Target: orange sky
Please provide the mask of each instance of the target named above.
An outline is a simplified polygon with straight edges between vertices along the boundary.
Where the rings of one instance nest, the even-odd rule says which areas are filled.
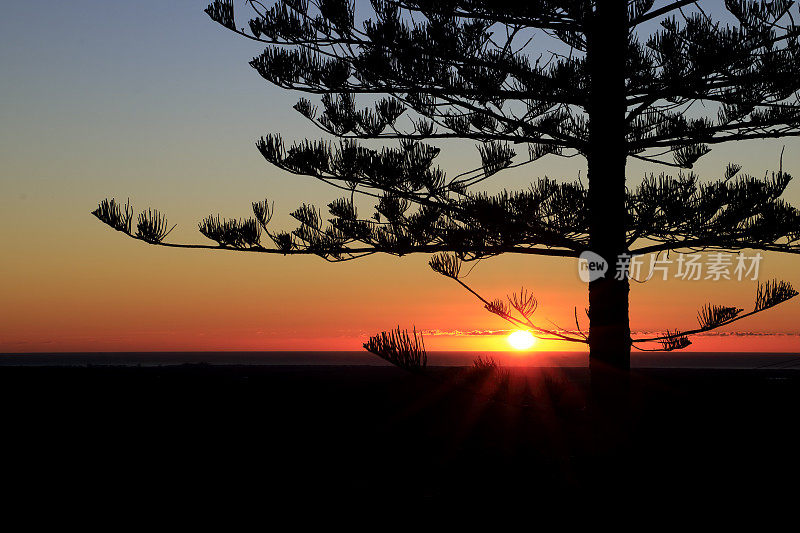
[[[4,293],[2,329],[1,351],[275,350],[354,350],[366,335],[400,324],[440,332],[426,337],[428,349],[465,350],[506,350],[505,335],[477,335],[475,331],[508,329],[501,320],[489,314],[458,286],[428,270],[424,257],[378,258],[332,265],[317,258],[274,257],[154,248],[126,239],[86,217],[78,226],[90,236],[77,244],[49,240],[46,251],[13,255],[4,264],[5,278],[13,281]],[[574,305],[581,310],[585,304],[585,287],[577,278],[574,260],[503,257],[482,262],[469,276],[470,283],[491,297],[499,296],[523,283],[535,290],[540,302],[539,316],[563,327],[572,327]],[[696,309],[707,300],[745,307],[751,305],[754,282],[702,282],[652,280],[645,285],[634,284],[632,295],[632,323],[634,330],[651,331],[666,327],[692,328]],[[742,322],[740,328],[727,327],[732,332],[772,332],[784,335],[770,336],[735,335],[695,337],[695,350],[800,351],[797,333],[798,302],[792,302]],[[764,259],[765,274],[791,277],[792,262],[771,256]],[[572,349],[572,345],[543,341],[535,348],[546,350]],[[453,335],[455,330],[474,334]]]

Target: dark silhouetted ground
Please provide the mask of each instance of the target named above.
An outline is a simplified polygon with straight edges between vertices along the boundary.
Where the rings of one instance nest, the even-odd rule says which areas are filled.
[[[186,365],[166,367],[0,367],[0,387],[3,410],[3,481],[18,496],[99,505],[108,501],[167,502],[265,502],[279,496],[301,501],[342,499],[356,503],[377,499],[400,502],[518,500],[527,502],[590,497],[676,502],[715,498],[793,498],[800,479],[797,426],[800,401],[800,372],[789,370],[732,370],[640,369],[634,373],[629,424],[587,407],[588,370],[584,369],[512,369],[508,383],[493,377],[467,376],[462,368],[432,368],[429,376],[417,377],[391,367],[284,367]]]

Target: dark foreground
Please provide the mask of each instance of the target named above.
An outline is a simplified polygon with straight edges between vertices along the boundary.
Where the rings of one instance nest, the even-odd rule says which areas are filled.
[[[468,375],[464,369],[433,368],[428,376],[414,376],[390,367],[280,367],[188,365],[169,367],[0,368],[3,421],[3,481],[19,497],[29,494],[39,501],[80,501],[82,505],[132,501],[210,505],[232,500],[241,503],[275,501],[276,495],[301,501],[344,500],[354,503],[377,499],[403,506],[446,500],[474,503],[491,500],[537,502],[583,498],[612,499],[625,506],[634,499],[677,502],[717,499],[769,500],[773,503],[796,497],[800,471],[797,422],[800,404],[800,372],[789,370],[637,370],[632,380],[632,409],[628,418],[587,408],[587,369],[513,369],[507,381],[495,375]]]

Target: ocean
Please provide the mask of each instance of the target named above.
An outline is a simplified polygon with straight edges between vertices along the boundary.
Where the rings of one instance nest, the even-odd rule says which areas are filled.
[[[46,353],[0,354],[0,366],[148,366],[194,364],[225,365],[322,366],[386,366],[390,364],[375,356],[363,351],[274,351],[218,352],[137,352],[89,353]],[[691,352],[677,353],[653,352],[633,352],[631,358],[633,368],[693,368],[748,369],[768,368],[800,369],[800,353],[750,353]],[[477,356],[491,357],[504,366],[513,367],[588,367],[588,354],[580,352],[442,352],[428,352],[428,366],[469,366]]]

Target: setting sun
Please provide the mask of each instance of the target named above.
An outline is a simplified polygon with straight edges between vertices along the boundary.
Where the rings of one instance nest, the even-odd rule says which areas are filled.
[[[516,331],[510,334],[507,338],[508,343],[516,350],[526,350],[532,347],[536,342],[536,338],[528,331],[520,331]]]

